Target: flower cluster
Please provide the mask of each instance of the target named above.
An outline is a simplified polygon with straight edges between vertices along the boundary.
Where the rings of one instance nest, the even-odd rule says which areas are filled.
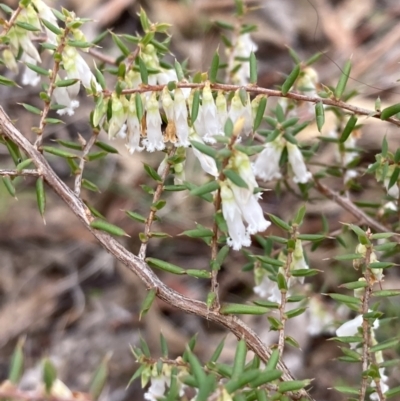
[[[224,126],[229,117],[234,124],[240,118],[244,119],[242,133],[247,135],[252,132],[253,116],[252,104],[249,95],[245,104],[241,101],[238,90],[233,97],[228,112],[226,96],[220,91],[214,100],[209,82],[206,82],[201,94],[201,98],[195,118],[192,114],[195,91],[188,92],[184,89],[177,88],[170,92],[166,86],[161,93],[151,92],[127,96],[114,94],[111,98],[105,99],[101,98],[94,111],[93,124],[102,126],[108,133],[110,139],[118,137],[127,139],[127,149],[132,153],[145,149],[149,152],[164,150],[166,141],[178,147],[190,147],[190,140],[199,140],[208,143],[215,143],[215,135],[224,135]],[[137,89],[141,86],[140,74],[132,70],[126,75],[126,84],[128,89]],[[111,102],[112,117],[107,121],[106,116],[109,102]],[[162,129],[163,119],[167,122],[166,130]],[[173,78],[174,73],[170,72],[169,75]]]
[[[268,275],[266,270],[260,268],[255,270],[255,281],[257,285],[253,288],[254,292],[261,297],[267,299],[272,302],[280,302],[281,298],[281,293],[276,282]],[[292,258],[289,269],[291,271],[301,269],[310,269],[304,257],[303,249],[301,240],[296,239],[295,248],[292,254]],[[304,283],[304,277],[295,277],[291,276],[287,282],[288,289],[294,286],[296,282],[300,283]],[[284,265],[287,261],[287,256],[281,253],[278,258]],[[284,273],[284,268],[280,266],[279,272]]]
[[[101,87],[84,59],[79,53],[75,47],[66,45],[62,53],[62,66],[67,79],[75,79],[78,81],[72,85],[66,87],[62,86],[56,86],[53,93],[54,98],[57,104],[64,106],[64,108],[58,110],[57,113],[61,115],[67,114],[72,115],[74,114],[74,110],[80,105],[76,98],[79,92],[81,83],[88,91],[93,91],[96,93],[101,91]],[[57,77],[56,83],[61,78]]]
[[[271,223],[264,218],[263,212],[258,200],[261,195],[253,193],[257,186],[249,158],[246,154],[238,151],[234,151],[227,167],[236,172],[248,186],[244,187],[237,185],[228,178],[220,183],[221,188],[222,212],[228,227],[229,237],[227,242],[233,249],[238,250],[243,246],[250,246],[251,242],[250,235],[259,232],[265,231]],[[247,228],[244,224],[247,223]]]
[[[33,0],[28,6],[23,8],[18,15],[14,25],[9,29],[8,36],[10,47],[4,50],[3,54],[7,67],[17,72],[16,56],[17,57],[21,48],[23,52],[23,58],[26,57],[28,62],[32,61],[32,63],[41,62],[40,56],[33,42],[35,35],[32,30],[24,29],[25,24],[36,28],[38,33],[43,30],[40,18],[49,19],[50,17],[50,22],[54,22],[55,18],[50,9],[42,0]]]
[[[7,67],[15,73],[19,72],[16,60],[19,56],[21,61],[34,65],[41,62],[41,57],[33,42],[38,33],[45,32],[49,43],[55,45],[57,44],[56,35],[42,23],[43,19],[58,28],[57,24],[57,20],[50,8],[41,0],[32,0],[27,6],[23,7],[7,34],[9,46],[3,50],[3,59]],[[31,69],[26,68],[22,78],[22,83],[25,85],[29,84],[34,86],[38,84],[40,80],[40,76]],[[29,29],[24,28],[29,26]]]
[[[254,171],[256,176],[265,181],[269,181],[275,179],[280,179],[282,176],[280,169],[280,161],[282,153],[286,146],[288,155],[288,159],[293,175],[293,179],[295,183],[307,183],[312,178],[312,174],[307,170],[302,153],[298,146],[287,141],[281,136],[270,142],[265,143],[263,151],[258,156],[254,164]]]
[[[41,0],[32,0],[19,14],[14,25],[9,29],[8,36],[11,45],[2,52],[6,65],[16,73],[17,70],[16,58],[22,48],[21,61],[26,62],[26,68],[22,77],[22,84],[36,86],[40,81],[40,76],[34,67],[41,62],[41,58],[33,42],[35,36],[32,30],[23,28],[28,25],[36,28],[35,33],[44,31],[46,35],[46,42],[55,48],[63,42],[61,56],[61,68],[59,72],[62,76],[56,75],[55,80],[55,87],[53,91],[53,100],[60,106],[65,106],[56,112],[61,115],[65,114],[72,115],[79,105],[79,101],[75,100],[79,92],[81,83],[88,91],[96,93],[101,91],[101,87],[84,59],[79,53],[75,46],[66,44],[67,38],[61,39],[67,29],[72,42],[87,43],[85,36],[79,28],[81,24],[74,14],[66,11],[68,22],[68,28],[62,29],[58,26],[57,19],[51,9]],[[77,80],[70,85],[56,85],[64,79]],[[51,30],[43,22],[53,27]],[[76,25],[70,23],[77,21]],[[59,36],[54,32],[60,32]]]

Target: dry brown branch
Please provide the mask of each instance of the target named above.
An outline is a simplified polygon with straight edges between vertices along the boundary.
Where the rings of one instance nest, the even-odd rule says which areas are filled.
[[[223,315],[217,310],[210,310],[204,302],[188,298],[166,286],[149,267],[145,262],[122,246],[119,242],[108,234],[92,228],[90,224],[93,218],[90,211],[81,199],[77,197],[74,193],[56,174],[42,154],[32,145],[14,125],[4,110],[0,106],[0,127],[3,133],[9,138],[32,159],[38,171],[50,188],[59,196],[106,250],[138,276],[147,289],[155,289],[158,298],[182,311],[196,315],[224,326],[239,339],[244,339],[249,349],[253,351],[262,361],[267,362],[272,352],[270,348],[264,344],[258,335],[240,319],[232,315]],[[283,372],[282,380],[287,381],[294,380],[291,374],[283,362],[279,362],[277,368]],[[314,400],[305,390],[291,393],[292,399],[298,399],[302,397],[308,400]]]
[[[0,172],[0,176],[7,176],[11,177],[24,176],[38,177],[40,175],[38,171],[33,169],[25,169],[20,171],[14,170],[1,169]]]
[[[152,206],[149,215],[146,221],[145,226],[144,234],[145,238],[142,242],[139,252],[138,257],[143,261],[146,257],[146,253],[148,241],[150,238],[151,228],[153,223],[156,216],[157,209]],[[158,183],[155,191],[153,196],[152,205],[159,201],[164,189],[164,184],[167,177],[170,171],[171,166],[167,161],[166,164],[161,175],[161,182]],[[172,157],[175,152],[175,148],[168,152],[168,157]]]
[[[117,65],[116,59],[110,56],[108,56],[97,50],[93,48],[90,48],[88,51],[89,54],[95,58],[107,64],[113,65]]]
[[[362,299],[362,312],[363,316],[368,313],[369,309],[369,301],[371,296],[373,283],[371,283],[371,272],[369,267],[371,258],[371,254],[372,250],[371,246],[367,246],[365,258],[365,272],[364,274],[367,284],[364,291],[364,295]],[[363,329],[362,356],[362,371],[366,372],[369,366],[370,360],[371,327],[368,318],[363,317],[362,329]],[[368,384],[368,376],[363,374],[361,385],[359,401],[364,401]],[[366,235],[370,236],[370,231],[368,230]]]
[[[85,159],[87,155],[88,155],[98,136],[98,131],[94,130],[93,131],[92,135],[89,140],[85,145],[82,156],[80,160],[78,173],[75,178],[75,184],[74,189],[75,195],[79,197],[81,189],[83,175],[85,164]]]
[[[51,99],[56,86],[55,84],[57,79],[61,63],[61,59],[56,58],[50,75],[50,80],[47,92],[47,99],[49,100],[44,100],[45,105],[41,113],[41,116],[39,126],[35,131],[37,135],[35,145],[38,149],[40,147],[43,139],[44,130],[47,124],[47,117],[50,110],[51,103]],[[62,36],[60,39],[60,42],[57,48],[56,53],[61,55],[64,50],[66,44],[66,40],[69,34],[70,30],[68,27],[66,27]]]
[[[391,230],[383,225],[382,224],[366,214],[350,201],[352,200],[349,199],[341,196],[341,195],[324,185],[318,180],[314,180],[315,184],[315,188],[323,195],[329,199],[333,200],[335,202],[354,216],[361,224],[365,223],[368,227],[372,228],[378,232],[391,232]],[[400,243],[400,236],[396,234],[393,234],[393,238],[395,241]]]

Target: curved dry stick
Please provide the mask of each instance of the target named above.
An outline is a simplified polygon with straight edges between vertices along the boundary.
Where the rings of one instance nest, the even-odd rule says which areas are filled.
[[[157,297],[169,304],[181,310],[204,318],[217,323],[225,327],[234,334],[237,338],[245,340],[247,345],[262,361],[267,362],[272,352],[270,348],[264,344],[257,334],[240,319],[232,315],[222,315],[216,310],[210,310],[204,302],[188,298],[166,286],[148,266],[145,262],[130,252],[111,236],[101,231],[93,229],[90,225],[93,218],[89,209],[55,173],[41,153],[17,130],[4,110],[0,106],[0,130],[32,159],[38,171],[47,183],[66,204],[100,243],[103,247],[139,277],[147,289],[156,289]],[[279,362],[277,367],[283,372],[282,380],[287,381],[295,380],[283,362]],[[296,400],[302,398],[313,401],[312,397],[304,390],[292,393],[292,399]]]

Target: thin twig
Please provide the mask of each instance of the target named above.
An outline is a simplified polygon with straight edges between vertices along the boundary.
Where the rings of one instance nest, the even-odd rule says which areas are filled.
[[[214,268],[213,264],[211,264],[211,291],[214,295],[213,304],[209,307],[218,309],[220,308],[219,295],[219,291],[218,274],[219,268]],[[213,231],[213,235],[211,239],[211,261],[216,261],[218,253],[218,238],[219,228],[216,219],[214,219],[212,231]],[[221,192],[219,188],[215,194],[214,201],[214,212],[217,214],[221,207]]]
[[[287,300],[287,289],[281,289],[281,301],[279,307],[279,317],[280,323],[278,341],[278,347],[280,358],[282,358],[285,342],[285,325],[287,318],[285,312]],[[284,276],[287,286],[289,286],[290,274],[291,266],[293,259],[293,255],[294,249],[288,249],[287,253],[286,262],[284,268],[284,273],[283,271]],[[295,239],[297,233],[297,229],[293,228],[293,232],[291,234],[291,239]]]
[[[272,352],[270,348],[264,344],[258,335],[240,319],[233,315],[222,315],[216,310],[210,310],[204,302],[186,297],[164,284],[142,259],[130,252],[117,241],[107,233],[91,228],[90,223],[94,218],[88,208],[56,174],[42,154],[18,131],[4,110],[0,106],[0,127],[5,135],[9,138],[31,158],[46,182],[65,203],[99,242],[101,246],[140,278],[147,289],[156,289],[157,297],[180,310],[195,315],[224,326],[238,338],[245,340],[248,347],[264,362],[268,361]],[[279,361],[276,368],[283,372],[281,380],[288,381],[294,380],[291,374],[283,362]],[[306,390],[301,390],[290,393],[291,399],[298,399],[302,397],[307,400],[313,400]]]
[[[12,177],[23,176],[27,176],[36,177],[40,175],[38,171],[34,169],[25,169],[20,171],[16,170],[12,170],[2,169],[0,171],[0,176],[7,176]]]
[[[150,237],[151,229],[152,224],[156,215],[157,210],[152,206],[150,212],[146,221],[145,228],[144,232],[145,238],[142,242],[139,252],[138,257],[143,260],[145,260],[148,241]],[[152,205],[154,205],[160,198],[164,190],[164,184],[167,177],[170,171],[171,165],[166,161],[165,167],[161,175],[161,182],[158,182],[156,189],[153,196]],[[175,147],[169,151],[167,158],[171,156],[175,153]]]
[[[75,178],[74,192],[79,198],[81,189],[83,175],[85,164],[85,159],[86,157],[89,153],[92,147],[96,141],[99,133],[97,130],[93,130],[92,135],[88,142],[86,144],[83,150],[82,156],[80,160],[78,173],[77,174]]]
[[[59,70],[61,62],[61,58],[56,58],[54,62],[53,68],[50,74],[50,80],[47,92],[47,99],[49,100],[44,100],[45,105],[42,111],[38,129],[36,131],[37,137],[35,143],[35,147],[38,148],[40,147],[43,139],[43,135],[45,127],[47,124],[46,118],[50,110],[51,103],[51,99],[55,88],[56,88],[55,84]],[[70,31],[69,27],[66,27],[61,38],[60,37],[60,42],[55,52],[55,54],[61,55],[66,45],[66,40]]]
[[[362,380],[359,400],[364,401],[368,384],[368,376],[366,375],[370,362],[370,351],[371,333],[371,329],[370,324],[368,319],[363,316],[369,312],[369,301],[371,296],[373,283],[371,281],[371,272],[369,267],[371,258],[372,249],[372,245],[366,246],[365,263],[365,270],[364,275],[367,285],[364,290],[364,295],[362,299],[362,307],[363,321],[362,325],[363,333],[362,356]],[[370,236],[370,230],[367,231],[367,236]]]
[[[226,70],[225,78],[225,82],[229,84],[232,83],[232,75],[233,77],[232,71],[234,70],[235,54],[235,48],[238,44],[238,40],[240,33],[241,24],[237,21],[234,28],[234,32],[232,34],[232,39],[231,41],[232,45],[231,47],[227,47],[227,50],[229,50],[227,63],[228,64],[228,68]],[[240,62],[243,63],[243,61]]]
[[[315,187],[321,194],[335,202],[343,208],[352,214],[359,222],[367,225],[371,228],[378,232],[391,232],[391,230],[365,213],[355,205],[350,199],[343,197],[339,194],[328,187],[324,185],[318,180],[314,179]],[[400,236],[393,233],[393,238],[395,241],[400,243]]]
[[[114,58],[110,56],[108,56],[97,50],[93,48],[89,48],[88,53],[95,58],[107,64],[113,65],[117,65],[117,59]]]
[[[15,11],[12,14],[10,18],[5,24],[5,26],[1,34],[1,36],[5,36],[14,25],[15,22],[21,12],[23,8],[20,4]]]

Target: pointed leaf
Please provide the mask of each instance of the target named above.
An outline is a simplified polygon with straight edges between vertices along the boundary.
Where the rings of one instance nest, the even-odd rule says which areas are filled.
[[[156,297],[157,291],[156,289],[150,289],[147,294],[145,299],[142,304],[139,316],[139,320],[141,320],[147,313],[150,309]]]
[[[112,235],[121,236],[125,236],[129,237],[129,235],[121,228],[108,222],[101,219],[95,219],[90,223],[90,227],[98,230],[103,231]]]
[[[256,84],[257,82],[257,62],[256,57],[253,51],[251,51],[249,60],[250,68],[250,83],[252,84]]]
[[[300,66],[301,65],[297,64],[296,65],[284,82],[282,85],[281,91],[284,96],[286,95],[294,84],[300,73]]]
[[[350,75],[351,69],[351,62],[349,59],[345,64],[344,69],[343,67],[342,73],[335,89],[334,94],[337,99],[340,99],[346,87],[348,79]]]
[[[345,127],[343,131],[339,140],[340,143],[344,143],[348,138],[352,132],[357,122],[357,118],[355,115],[351,115],[348,121],[347,122]]]
[[[216,81],[217,76],[219,67],[219,55],[217,50],[214,55],[212,60],[209,75],[209,79],[211,83],[215,83]]]

